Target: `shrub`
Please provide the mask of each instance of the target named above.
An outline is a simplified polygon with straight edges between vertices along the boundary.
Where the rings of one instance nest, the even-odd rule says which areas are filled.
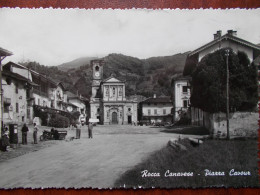
[[[67,127],[69,126],[70,122],[69,118],[66,117],[56,113],[57,114],[53,114],[49,122],[49,126],[58,128]]]

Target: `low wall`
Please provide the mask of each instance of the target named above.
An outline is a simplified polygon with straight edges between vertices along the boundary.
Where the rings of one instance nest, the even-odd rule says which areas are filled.
[[[236,112],[234,113],[230,113],[229,118],[229,128],[230,136],[233,137],[241,136],[246,137],[257,137],[258,135],[258,124],[259,114],[255,112]],[[209,113],[205,112],[198,108],[191,108],[192,125],[196,125],[203,126],[210,130],[210,134],[214,137],[226,137],[227,133],[226,113]]]

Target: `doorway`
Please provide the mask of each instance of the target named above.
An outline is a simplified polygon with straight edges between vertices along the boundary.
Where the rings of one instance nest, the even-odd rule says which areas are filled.
[[[112,115],[112,124],[118,124],[117,113],[118,112],[113,112]]]
[[[132,124],[132,116],[130,115],[128,115],[128,124]]]

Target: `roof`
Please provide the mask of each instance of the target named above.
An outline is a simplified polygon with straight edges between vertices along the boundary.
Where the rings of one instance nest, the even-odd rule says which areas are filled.
[[[19,68],[25,69],[30,71],[32,75],[43,78],[44,79],[48,81],[52,84],[56,86],[61,85],[61,86],[63,89],[64,91],[65,89],[64,85],[60,81],[52,79],[48,77],[47,76],[37,72],[23,65],[10,61],[2,67],[7,68],[9,68],[11,65]]]
[[[0,56],[9,56],[13,55],[13,53],[7,50],[0,47]]]
[[[191,81],[192,79],[192,77],[190,76],[180,76],[172,79],[173,81],[186,80]]]
[[[68,99],[78,99],[82,101],[88,101],[88,99],[80,95],[80,96],[77,95],[69,91],[66,92]]]
[[[165,96],[163,97],[149,98],[141,102],[144,103],[172,103],[172,101],[170,97],[171,96]]]
[[[246,45],[244,46],[250,47],[256,50],[260,51],[260,46],[257,45],[250,42],[249,42],[237,37],[238,36],[234,36],[227,33],[227,34],[224,35],[219,38],[215,39],[212,41],[204,45],[193,51],[187,56],[191,56],[200,52],[204,50],[213,45],[217,44],[221,41],[225,40],[229,40],[240,43],[242,45]]]
[[[123,83],[125,82],[118,79],[113,75],[115,74],[111,74],[111,76],[106,79],[103,80],[102,83],[108,82],[117,83]]]
[[[37,86],[38,86],[37,84],[22,76],[16,73],[10,72],[12,71],[4,70],[3,70],[2,74],[5,76],[11,77],[11,78],[25,82],[26,82],[32,85]]]

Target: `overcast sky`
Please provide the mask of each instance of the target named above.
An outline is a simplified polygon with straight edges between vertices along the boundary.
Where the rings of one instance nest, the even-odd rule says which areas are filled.
[[[14,55],[5,59],[3,64],[11,60],[15,62],[31,60],[36,61],[44,65],[56,65],[73,60],[80,57],[102,57],[110,53],[119,53],[140,58],[146,58],[156,56],[166,56],[193,50],[214,39],[213,34],[218,30],[222,30],[223,33],[230,29],[236,30],[238,37],[256,44],[260,43],[260,29],[259,25],[260,17],[260,9],[248,10],[235,9],[229,10],[147,10],[140,9],[126,10],[105,10],[99,9],[95,10],[73,9],[20,9],[0,8],[0,21],[1,25],[0,36],[0,47],[11,51]]]

